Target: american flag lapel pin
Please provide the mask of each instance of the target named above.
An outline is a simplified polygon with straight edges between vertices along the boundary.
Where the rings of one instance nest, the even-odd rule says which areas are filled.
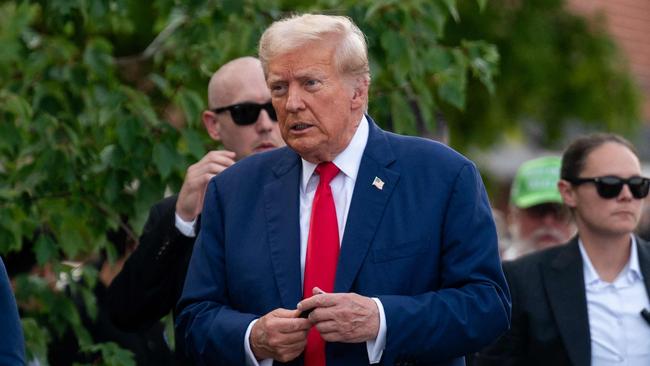
[[[376,187],[377,189],[382,190],[384,185],[384,183],[379,177],[375,177],[372,183],[372,185]]]

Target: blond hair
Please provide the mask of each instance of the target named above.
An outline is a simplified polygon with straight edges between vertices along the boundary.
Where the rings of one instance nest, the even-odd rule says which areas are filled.
[[[262,35],[259,46],[259,56],[265,75],[268,75],[268,67],[270,60],[277,56],[299,48],[311,42],[329,39],[333,36],[340,40],[335,52],[334,61],[336,69],[343,75],[362,78],[365,82],[369,82],[370,74],[365,36],[349,17],[343,16],[336,16],[316,14],[304,14],[302,15],[294,15],[274,22]]]

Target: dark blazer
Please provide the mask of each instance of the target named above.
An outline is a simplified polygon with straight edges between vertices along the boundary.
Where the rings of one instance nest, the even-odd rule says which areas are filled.
[[[184,236],[175,226],[175,209],[177,197],[173,196],[162,200],[152,207],[136,250],[130,255],[121,271],[109,286],[107,299],[110,318],[119,328],[128,331],[144,330],[149,328],[175,308],[176,303],[180,297],[195,239]]]
[[[23,335],[16,303],[5,267],[0,257],[0,365],[25,365],[25,348]]]
[[[503,266],[512,296],[512,328],[495,343],[475,357],[474,365],[549,365],[560,366],[564,365],[587,366],[591,365],[591,343],[583,271],[583,263],[578,244],[578,238],[576,237],[566,244],[531,254],[510,262],[505,262]],[[650,294],[650,244],[637,237],[639,261],[646,289]]]
[[[475,166],[468,160],[444,145],[425,139],[402,136],[382,131],[368,117],[370,126],[368,141],[360,165],[342,241],[335,282],[335,292],[352,292],[379,298],[386,312],[387,338],[382,358],[382,365],[463,365],[462,355],[485,346],[507,329],[509,321],[509,297],[498,256],[495,228],[485,190]],[[295,309],[302,296],[301,285],[299,209],[299,184],[302,166],[300,157],[288,147],[245,158],[212,180],[206,194],[201,230],[192,257],[179,307],[176,338],[199,364],[220,365],[245,365],[244,338],[250,322],[276,308]],[[327,343],[326,348],[327,366],[368,365],[366,343]],[[372,184],[376,177],[385,182],[381,190]],[[303,359],[299,358],[288,364],[301,365]]]

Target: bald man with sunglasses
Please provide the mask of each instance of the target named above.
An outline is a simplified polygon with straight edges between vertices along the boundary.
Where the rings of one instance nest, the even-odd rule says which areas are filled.
[[[194,243],[207,185],[211,178],[219,174],[239,160],[253,154],[270,150],[284,145],[279,130],[275,113],[270,101],[271,97],[265,81],[260,61],[252,57],[243,57],[228,62],[215,72],[208,85],[208,109],[202,113],[203,124],[212,139],[221,143],[225,149],[209,151],[200,161],[188,167],[183,185],[178,195],[166,198],[152,207],[139,244],[109,288],[109,308],[112,321],[120,328],[126,331],[136,331],[148,328],[172,310],[181,294],[189,261]]]
[[[597,366],[616,365],[639,366],[650,365],[650,244],[633,233],[639,222],[644,202],[650,190],[650,179],[642,176],[639,159],[634,148],[627,140],[613,134],[593,134],[576,139],[564,153],[558,187],[564,202],[571,210],[579,233],[565,245],[544,250],[504,264],[504,269],[512,296],[512,329],[474,360],[476,365],[552,365]]]

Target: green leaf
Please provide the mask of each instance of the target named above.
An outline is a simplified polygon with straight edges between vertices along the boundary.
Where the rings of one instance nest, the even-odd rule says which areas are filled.
[[[89,318],[95,321],[97,317],[97,312],[98,312],[96,300],[94,292],[89,288],[80,288],[80,293],[85,309],[88,314]]]
[[[177,99],[179,104],[184,113],[186,124],[186,126],[190,127],[194,127],[198,125],[201,118],[201,114],[204,108],[204,104],[202,99],[199,94],[195,91],[190,90],[186,89],[182,89],[178,92]]]
[[[494,93],[494,77],[498,71],[499,54],[495,46],[482,41],[463,41],[462,46],[467,50],[469,61],[469,66],[474,76],[479,78],[483,84],[488,89],[490,93]]]
[[[58,259],[58,251],[56,243],[51,239],[49,235],[45,234],[41,234],[35,244],[34,251],[36,255],[37,263],[42,266],[49,262],[53,260]]]
[[[121,348],[115,342],[107,342],[103,343],[99,343],[85,347],[82,351],[87,352],[99,352],[101,356],[102,365],[111,366],[135,366],[134,356],[132,352]]]
[[[30,362],[37,362],[45,365],[47,358],[47,345],[51,338],[49,333],[46,328],[42,327],[37,321],[36,319],[29,317],[21,316],[21,323],[25,340],[26,359],[30,360]]]
[[[465,94],[467,81],[466,76],[466,59],[460,51],[454,51],[454,64],[446,70],[436,75],[436,80],[438,84],[438,94],[440,98],[455,107],[462,110],[465,106]]]
[[[406,45],[403,38],[396,32],[389,30],[381,34],[381,47],[386,51],[387,66],[391,71],[396,82],[399,86],[405,82],[407,70],[398,66],[405,57],[407,53]]]
[[[417,133],[415,118],[407,100],[402,93],[398,91],[395,91],[390,94],[390,108],[392,117],[396,132],[400,133],[413,135]]]
[[[456,6],[456,0],[443,0],[453,18],[456,22],[460,22],[460,16],[458,12],[458,10]]]
[[[162,179],[166,179],[170,174],[175,165],[177,157],[176,152],[164,143],[159,143],[154,146],[153,151],[153,161],[161,175]]]
[[[377,13],[398,3],[400,0],[376,0],[372,1],[370,5],[366,11],[364,17],[366,22],[370,21],[374,17],[375,17]]]
[[[174,91],[173,90],[168,80],[162,76],[158,74],[153,74],[149,76],[149,78],[156,86],[166,97],[170,97],[172,96]]]
[[[477,2],[479,6],[481,12],[484,11],[485,8],[487,4],[487,0],[477,0]]]
[[[206,154],[206,150],[203,144],[203,140],[200,134],[197,130],[187,128],[182,131],[183,140],[181,140],[195,159],[199,160]]]
[[[118,140],[122,149],[126,151],[130,151],[135,143],[137,138],[142,131],[142,127],[139,119],[130,117],[117,121],[117,130]]]
[[[111,44],[102,38],[97,38],[90,41],[87,45],[83,55],[83,59],[85,64],[95,76],[102,78],[107,76],[112,70],[113,61]]]
[[[4,99],[3,104],[4,104],[1,108],[11,113],[19,119],[21,119],[23,123],[30,121],[33,115],[33,111],[31,107],[27,101],[23,98],[17,95],[11,93],[4,98],[1,98],[0,100]]]

